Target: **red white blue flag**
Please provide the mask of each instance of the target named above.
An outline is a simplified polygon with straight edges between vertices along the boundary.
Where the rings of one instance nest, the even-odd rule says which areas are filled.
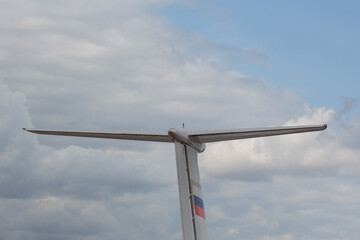
[[[204,206],[203,200],[195,195],[193,195],[194,199],[195,210],[195,214],[205,219],[205,215]]]

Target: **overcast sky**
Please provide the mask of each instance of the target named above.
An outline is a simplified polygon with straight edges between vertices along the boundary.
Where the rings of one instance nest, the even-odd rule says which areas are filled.
[[[188,130],[221,129],[328,123],[327,131],[297,135],[225,142],[208,144],[205,152],[199,155],[199,162],[209,239],[288,240],[359,239],[360,235],[360,143],[359,78],[360,4],[356,1],[336,2],[318,1],[237,1],[107,0],[103,1],[77,0],[46,1],[42,0],[0,0],[0,238],[6,240],[22,239],[37,240],[161,239],[182,240],[174,148],[173,144],[41,136],[22,131],[23,127],[84,130],[167,130],[172,127],[180,127],[183,122]]]

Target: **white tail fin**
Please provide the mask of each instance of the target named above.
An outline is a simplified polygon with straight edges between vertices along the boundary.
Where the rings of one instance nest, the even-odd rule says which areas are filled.
[[[197,157],[197,151],[189,146],[175,141],[176,160],[177,168],[179,192],[181,216],[182,220],[183,238],[185,240],[207,240],[207,235],[205,219],[206,219],[204,205],[201,189]]]

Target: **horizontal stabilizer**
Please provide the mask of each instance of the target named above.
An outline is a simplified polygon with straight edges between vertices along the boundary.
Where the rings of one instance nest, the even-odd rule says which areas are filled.
[[[207,143],[212,142],[232,140],[251,138],[290,134],[325,130],[328,126],[326,125],[299,126],[293,127],[275,127],[263,128],[245,129],[225,130],[203,131],[178,131],[181,132],[186,133],[180,142]],[[169,132],[172,133],[174,130],[168,132],[155,132],[133,131],[100,131],[102,132],[87,131],[52,130],[29,129],[24,128],[26,131],[39,134],[82,137],[101,138],[116,139],[131,140],[148,141],[161,142],[174,142],[174,135],[169,136]]]
[[[28,129],[24,128],[26,131],[39,134],[51,135],[70,136],[80,137],[103,138],[113,139],[134,140],[146,141],[165,142],[173,142],[173,139],[169,137],[167,132],[154,132],[132,131],[122,131],[118,132],[112,131],[103,131],[99,132],[87,131],[78,131],[56,130],[50,130],[32,129]]]
[[[315,131],[319,131],[323,130],[327,128],[326,124],[322,125],[301,126],[291,127],[274,127],[254,129],[246,129],[226,130],[204,131],[192,131],[188,136],[191,141],[196,142],[205,143],[221,141],[233,140],[251,138],[271,136],[289,134],[309,132]]]

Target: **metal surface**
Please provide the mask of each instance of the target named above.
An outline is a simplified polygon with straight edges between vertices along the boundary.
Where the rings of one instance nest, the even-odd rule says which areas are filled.
[[[207,240],[207,235],[205,219],[205,215],[201,216],[196,213],[196,209],[194,198],[202,199],[200,180],[197,157],[197,151],[191,147],[185,144],[175,141],[176,162],[177,168],[178,181],[179,193],[181,216],[182,221],[183,239],[186,240]]]
[[[194,142],[207,143],[211,142],[232,140],[262,137],[290,134],[310,132],[323,130],[327,128],[326,124],[322,125],[301,126],[289,127],[272,127],[255,129],[241,129],[227,130],[205,131],[193,131],[189,133],[189,139]]]
[[[204,151],[206,146],[205,145],[204,143],[191,141],[189,138],[189,136],[190,132],[183,129],[177,129],[173,128],[168,131],[169,136],[173,138],[173,139],[177,141],[188,145],[195,149],[200,153]]]
[[[205,143],[211,142],[270,136],[308,132],[319,131],[326,129],[328,125],[323,125],[304,126],[288,127],[278,127],[255,129],[244,129],[216,131],[188,131],[184,129],[171,129],[167,132],[122,131],[118,132],[113,131],[101,132],[56,130],[24,129],[27,131],[39,134],[84,137],[117,139],[146,141],[169,142],[174,142],[175,146],[179,192],[183,237],[184,240],[206,240],[207,236],[205,220],[206,217],[202,197],[199,172],[198,166],[197,155],[205,150]]]
[[[131,140],[144,141],[167,142],[173,142],[173,139],[169,136],[167,132],[155,132],[133,131],[103,131],[99,132],[89,131],[83,131],[61,130],[54,130],[34,129],[30,129],[22,128],[29,132],[40,134],[48,135],[71,136],[78,137],[101,138],[116,139]]]

